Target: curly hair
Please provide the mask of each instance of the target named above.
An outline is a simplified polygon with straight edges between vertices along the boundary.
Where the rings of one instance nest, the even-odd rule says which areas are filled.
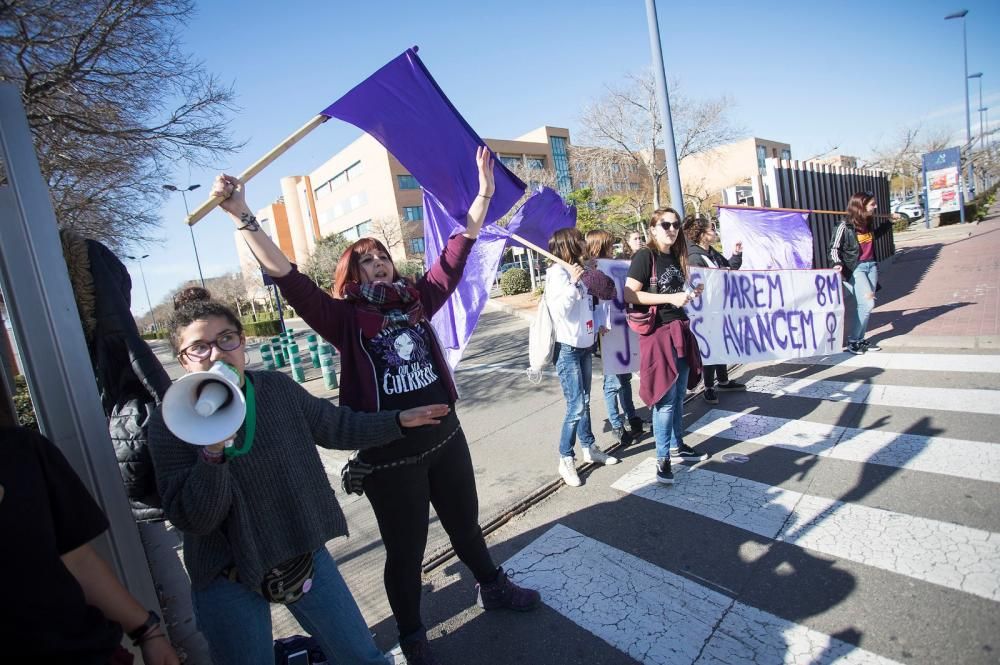
[[[236,314],[225,304],[211,300],[194,299],[180,304],[175,310],[168,322],[170,333],[169,341],[172,349],[175,354],[180,350],[180,343],[182,330],[195,321],[206,320],[211,317],[218,317],[226,319],[238,333],[243,333],[243,326]],[[192,287],[203,291],[200,287]]]
[[[203,287],[197,286],[191,286],[178,291],[173,298],[174,311],[187,303],[199,301],[208,301],[212,299],[209,291]]]
[[[701,240],[706,233],[708,233],[712,223],[709,219],[701,215],[689,215],[684,220],[682,229],[688,241],[695,245],[700,244]]]

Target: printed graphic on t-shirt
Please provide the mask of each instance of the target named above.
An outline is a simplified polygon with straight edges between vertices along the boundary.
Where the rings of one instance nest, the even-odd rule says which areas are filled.
[[[675,265],[670,265],[657,275],[657,287],[659,293],[671,294],[681,292],[684,287],[684,276],[680,269]]]
[[[872,242],[873,238],[873,234],[869,231],[868,232],[860,233],[860,231],[857,235],[857,239],[860,244],[868,243]]]
[[[434,367],[426,332],[420,326],[385,329],[370,340],[372,352],[377,355],[375,362],[384,369],[382,376],[382,392],[387,395],[398,395],[422,389],[439,380]]]

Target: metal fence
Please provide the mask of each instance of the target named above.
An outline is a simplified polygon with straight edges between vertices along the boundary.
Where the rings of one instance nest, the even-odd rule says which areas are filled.
[[[840,167],[808,161],[770,159],[766,160],[765,186],[767,190],[770,207],[810,210],[809,221],[813,235],[813,266],[817,268],[830,268],[829,251],[834,229],[843,217],[850,197],[856,192],[872,192],[879,208],[875,223],[891,223],[889,216],[889,183],[887,175],[881,171]],[[892,232],[876,239],[874,250],[876,260],[882,260],[894,254],[895,248]]]

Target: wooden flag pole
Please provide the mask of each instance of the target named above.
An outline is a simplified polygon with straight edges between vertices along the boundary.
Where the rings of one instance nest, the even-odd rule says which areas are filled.
[[[567,269],[571,269],[574,266],[560,259],[546,250],[515,234],[511,233],[509,237],[541,254],[552,261],[561,265]]]
[[[307,123],[268,152],[239,175],[240,182],[244,184],[274,161],[296,143],[329,118],[323,115],[317,115]],[[186,222],[190,227],[199,221],[224,200],[222,197],[213,196],[203,203],[188,216]]]

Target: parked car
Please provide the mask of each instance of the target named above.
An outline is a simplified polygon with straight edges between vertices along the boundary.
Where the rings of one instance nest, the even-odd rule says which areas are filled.
[[[895,213],[908,220],[913,220],[922,217],[924,213],[923,209],[913,201],[909,202],[898,203],[891,207],[891,212]]]
[[[498,269],[497,274],[497,279],[506,272],[514,268],[520,268],[527,271],[528,265],[526,261],[522,263],[516,262],[510,262],[502,264]],[[539,261],[535,260],[533,263],[537,275],[545,274]]]

